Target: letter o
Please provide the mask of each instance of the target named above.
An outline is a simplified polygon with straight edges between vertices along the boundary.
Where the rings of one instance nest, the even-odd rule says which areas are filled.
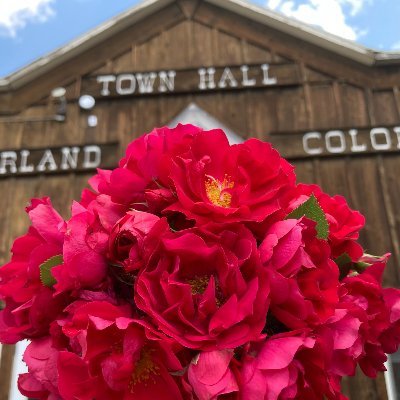
[[[370,134],[371,144],[373,149],[376,150],[388,150],[390,149],[392,144],[389,130],[385,128],[375,128],[371,130]],[[377,136],[382,134],[385,138],[385,143],[381,143],[381,144],[377,143],[376,136]]]
[[[326,134],[325,139],[327,151],[330,153],[343,153],[346,149],[346,144],[345,137],[343,132],[338,130],[333,130],[335,131],[330,131]],[[340,143],[339,145],[334,145],[332,144],[332,140],[336,138],[338,138]]]
[[[116,92],[121,95],[126,95],[133,94],[135,91],[136,87],[136,83],[135,76],[132,74],[122,74],[117,77],[116,84]],[[123,82],[128,82],[129,86],[123,87]]]

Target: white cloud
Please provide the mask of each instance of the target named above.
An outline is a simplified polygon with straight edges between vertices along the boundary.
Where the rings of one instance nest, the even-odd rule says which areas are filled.
[[[353,16],[357,15],[363,8],[367,2],[366,0],[341,0],[338,2],[344,6],[346,6],[346,5],[350,7],[350,15]]]
[[[317,26],[330,33],[352,40],[356,40],[365,33],[356,27],[352,26],[348,21],[348,16],[353,17],[362,11],[363,8],[366,4],[371,2],[371,0],[302,0],[301,4],[297,4],[292,0],[267,0],[267,7],[280,12],[290,17],[294,18],[311,25]]]
[[[400,51],[400,39],[399,41],[395,43],[391,46],[391,50],[398,51]]]
[[[269,0],[267,3],[267,7],[268,7],[274,10],[278,8],[281,5],[282,1],[283,0]]]
[[[15,37],[18,29],[21,29],[25,27],[28,22],[46,22],[55,12],[52,6],[55,0],[0,0],[0,26],[1,30],[10,36]]]

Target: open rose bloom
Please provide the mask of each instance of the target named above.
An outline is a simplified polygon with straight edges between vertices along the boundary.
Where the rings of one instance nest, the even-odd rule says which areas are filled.
[[[340,389],[341,377],[354,375],[357,365],[370,378],[385,369],[386,354],[395,352],[400,342],[400,290],[382,287],[381,281],[388,255],[376,257],[365,254],[357,239],[365,217],[350,208],[343,197],[326,195],[318,186],[296,183],[294,168],[269,144],[253,139],[231,146],[222,130],[205,131],[192,125],[180,125],[174,129],[159,128],[132,142],[115,171],[100,170],[90,181],[91,189],[84,190],[80,201],[72,203],[70,219],[66,221],[54,210],[49,199],[34,199],[26,210],[32,223],[26,234],[15,240],[10,261],[0,268],[0,298],[4,304],[0,317],[0,342],[12,344],[24,339],[31,340],[23,358],[29,370],[18,379],[20,393],[31,398],[57,400],[234,400],[345,399]]]

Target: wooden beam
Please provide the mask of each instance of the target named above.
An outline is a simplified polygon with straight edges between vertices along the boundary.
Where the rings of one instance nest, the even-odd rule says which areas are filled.
[[[15,350],[15,346],[11,345],[3,345],[1,349],[0,377],[0,400],[9,400],[9,392],[11,383],[12,369]]]

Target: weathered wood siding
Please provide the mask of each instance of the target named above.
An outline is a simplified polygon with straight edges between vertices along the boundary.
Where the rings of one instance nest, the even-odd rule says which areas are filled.
[[[97,142],[120,142],[120,156],[127,143],[141,134],[169,122],[192,101],[244,138],[255,137],[265,140],[273,140],[281,133],[386,125],[400,125],[400,66],[380,68],[362,66],[324,50],[205,3],[194,4],[189,0],[169,6],[62,66],[15,91],[0,96],[0,111],[1,115],[40,116],[51,114],[54,107],[49,94],[54,87],[63,86],[67,89],[67,118],[64,123],[48,122],[13,123],[0,121],[0,149],[12,149],[83,144]],[[400,153],[353,154],[293,159],[300,181],[318,183],[327,193],[345,195],[352,206],[367,216],[367,223],[360,239],[367,250],[379,254],[390,250],[393,255],[385,275],[385,284],[400,286],[400,214],[399,210],[400,192]],[[201,66],[217,66],[266,63],[292,63],[300,73],[297,85],[194,92],[99,99],[94,111],[100,121],[96,128],[86,127],[86,113],[81,111],[76,101],[88,76],[98,74],[142,71],[197,68]],[[77,198],[89,175],[70,172],[62,175],[0,178],[0,258],[3,263],[9,258],[9,249],[13,239],[24,232],[29,222],[22,211],[31,197],[49,195],[57,209],[67,218],[71,199]],[[344,391],[353,400],[383,400],[387,398],[383,377],[371,380],[361,376],[344,381]],[[10,347],[4,347],[0,373],[0,400],[6,400]],[[291,144],[290,140],[287,144],[288,155]]]

